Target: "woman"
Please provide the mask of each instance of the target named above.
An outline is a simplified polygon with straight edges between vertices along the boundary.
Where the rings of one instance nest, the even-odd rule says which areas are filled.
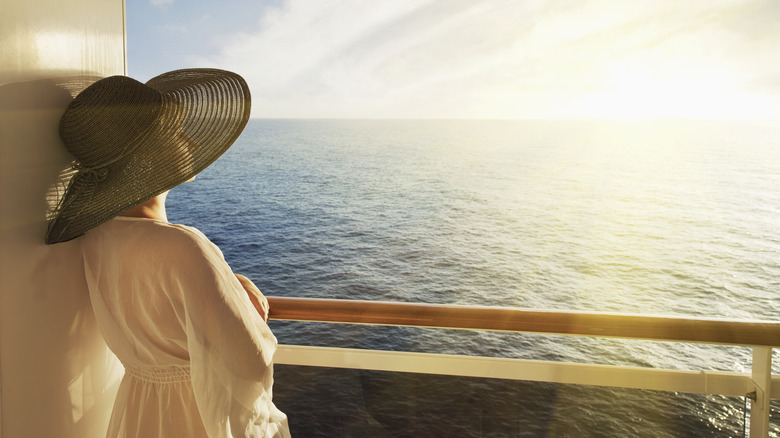
[[[211,69],[189,69],[165,73],[144,84],[121,75],[102,79],[81,92],[65,111],[60,123],[60,137],[76,159],[66,175],[71,179],[52,216],[46,236],[47,244],[80,237],[88,287],[97,322],[109,347],[125,365],[125,375],[120,386],[108,430],[108,437],[289,437],[287,418],[272,404],[272,360],[277,343],[267,324],[267,301],[249,279],[233,274],[218,248],[195,228],[168,223],[164,204],[169,189],[191,179],[225,152],[240,134],[249,119],[250,95],[245,80],[233,73]]]

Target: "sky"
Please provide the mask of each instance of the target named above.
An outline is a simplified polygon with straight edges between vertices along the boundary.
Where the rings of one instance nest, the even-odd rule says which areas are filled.
[[[774,0],[222,0],[127,0],[128,75],[144,81],[160,73],[180,68],[209,67],[233,70],[246,78],[252,93],[254,118],[534,119],[695,118],[780,118],[780,1]]]

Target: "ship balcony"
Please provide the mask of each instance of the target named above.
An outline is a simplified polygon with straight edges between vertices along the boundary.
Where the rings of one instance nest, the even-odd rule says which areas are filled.
[[[698,343],[740,346],[752,349],[752,365],[749,372],[728,372],[712,370],[687,370],[491,357],[298,345],[280,345],[274,362],[279,365],[334,368],[512,380],[717,395],[744,398],[750,419],[745,422],[750,437],[768,437],[770,430],[770,400],[780,398],[780,375],[772,374],[772,348],[780,346],[780,322],[675,317],[565,311],[547,311],[507,308],[302,298],[269,297],[272,320],[476,330],[500,331],[544,335],[556,335],[660,341],[674,343]]]

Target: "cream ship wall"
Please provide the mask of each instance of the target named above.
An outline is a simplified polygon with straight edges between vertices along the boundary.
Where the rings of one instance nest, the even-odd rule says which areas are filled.
[[[96,77],[125,73],[124,5],[122,0],[0,0],[0,174],[0,437],[104,437],[121,368],[107,349],[96,329],[86,293],[77,242],[47,246],[43,243],[47,189],[69,159],[56,136],[58,119],[74,93]]]

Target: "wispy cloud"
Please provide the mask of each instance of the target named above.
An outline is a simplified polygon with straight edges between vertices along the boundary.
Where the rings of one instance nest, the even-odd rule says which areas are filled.
[[[170,5],[174,3],[174,0],[149,0],[149,3],[154,6],[163,6]]]
[[[189,17],[181,21],[173,22],[168,22],[158,25],[157,30],[162,34],[175,34],[186,35],[195,32],[199,33],[205,23],[211,19],[210,15],[206,14],[198,17]]]
[[[391,2],[292,0],[265,11],[254,30],[224,36],[218,55],[201,58],[199,62],[238,71],[247,77],[253,89],[255,116],[334,117],[569,117],[607,115],[616,109],[611,106],[635,104],[641,116],[664,112],[664,99],[675,98],[678,112],[707,109],[695,101],[717,95],[741,95],[746,106],[750,95],[759,95],[763,107],[780,117],[780,95],[766,96],[766,91],[774,88],[780,69],[780,8],[777,2],[723,0],[679,2],[570,1],[402,0]]]

